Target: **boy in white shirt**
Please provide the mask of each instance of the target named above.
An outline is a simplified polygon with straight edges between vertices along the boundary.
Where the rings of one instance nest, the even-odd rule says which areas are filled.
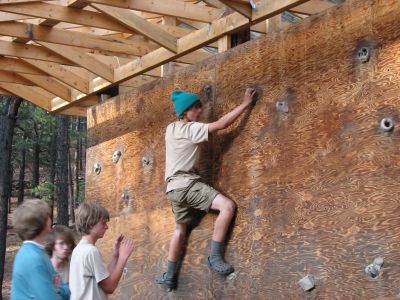
[[[107,299],[107,294],[112,294],[117,287],[125,266],[129,257],[133,251],[133,242],[129,239],[124,238],[122,235],[117,239],[114,245],[112,260],[110,264],[106,267],[99,251],[95,245],[98,239],[102,238],[108,228],[107,223],[109,220],[109,213],[105,208],[97,204],[82,203],[78,209],[76,217],[76,226],[78,233],[82,234],[82,238],[74,250],[71,258],[69,283],[71,294],[71,300],[93,300],[91,299],[102,300]]]

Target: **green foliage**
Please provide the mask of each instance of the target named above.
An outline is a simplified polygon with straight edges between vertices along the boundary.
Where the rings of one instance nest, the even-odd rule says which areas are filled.
[[[40,184],[33,189],[33,193],[39,198],[45,201],[51,206],[53,203],[54,196],[55,192],[55,185],[49,182],[44,182]]]

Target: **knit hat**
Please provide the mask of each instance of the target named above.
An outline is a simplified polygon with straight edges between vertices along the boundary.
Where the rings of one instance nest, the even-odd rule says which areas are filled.
[[[200,100],[199,96],[195,94],[189,93],[182,91],[178,90],[174,90],[171,94],[171,99],[173,102],[174,108],[177,115],[180,118],[183,114],[186,111],[194,104]]]

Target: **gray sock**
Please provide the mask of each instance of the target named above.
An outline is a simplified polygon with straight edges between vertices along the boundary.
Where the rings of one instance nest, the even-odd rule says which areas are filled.
[[[167,278],[171,278],[175,276],[177,272],[177,267],[178,263],[177,262],[173,262],[168,260],[167,267],[167,272],[166,276]]]
[[[220,257],[218,258],[223,258],[224,251],[225,245],[225,243],[221,242],[216,242],[218,241],[211,240],[211,253],[210,257],[213,258]]]

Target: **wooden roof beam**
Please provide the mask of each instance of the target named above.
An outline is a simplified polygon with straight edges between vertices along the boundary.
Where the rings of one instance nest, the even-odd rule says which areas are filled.
[[[81,50],[78,50],[72,47],[43,42],[39,42],[42,46],[60,55],[73,62],[77,65],[82,67],[95,74],[111,82],[114,82],[114,73],[112,68]]]
[[[79,92],[74,90],[55,79],[49,76],[43,75],[24,74],[20,74],[20,76],[28,80],[36,85],[68,102],[72,101],[76,97],[78,96]]]
[[[0,88],[1,88],[17,96],[29,101],[38,106],[49,111],[51,111],[52,106],[51,105],[52,100],[55,96],[38,87],[12,83],[0,83]]]
[[[30,65],[31,65],[53,77],[83,93],[88,94],[91,92],[89,86],[89,79],[81,76],[75,73],[70,71],[62,65],[55,63],[51,62],[41,61],[30,59],[24,59],[23,61]],[[0,59],[0,67],[1,65],[2,59]],[[18,70],[15,71],[18,72]]]
[[[91,4],[95,8],[114,19],[118,22],[134,31],[139,33],[145,36],[156,43],[174,52],[177,52],[177,39],[173,36],[159,27],[151,23],[139,16],[132,12],[128,10],[116,7],[112,7],[107,5],[95,4]]]
[[[24,58],[39,60],[56,62],[62,64],[72,64],[69,60],[49,50],[39,46],[35,45],[26,45],[12,42],[0,41],[0,55],[10,56]]]
[[[7,57],[0,57],[0,69],[4,71],[16,72],[17,73],[30,74],[43,75],[46,74],[42,71],[32,66],[25,62],[20,59]]]
[[[145,0],[88,0],[88,2],[114,6],[122,8],[135,10],[169,16],[210,23],[215,20],[220,18],[223,15],[224,11],[214,8],[185,2],[177,0],[151,0],[153,1]]]
[[[230,0],[218,0],[228,7],[239,13],[249,19],[251,19],[252,15],[252,8],[249,3],[243,3],[237,2]]]
[[[55,4],[41,3],[18,3],[16,4],[10,4],[0,5],[0,11],[12,13],[51,20],[59,22],[64,22],[81,25],[107,29],[120,32],[131,32],[131,30],[105,15],[100,13],[86,10],[82,10],[78,8],[67,7]]]
[[[53,43],[100,50],[126,54],[135,56],[144,54],[149,52],[151,50],[141,47],[145,45],[138,45],[133,41],[121,38],[111,37],[105,37],[92,34],[76,32],[74,31],[58,29],[45,26],[29,24],[30,23],[12,22],[6,22],[1,24],[0,29],[0,35],[8,35],[29,40]]]

